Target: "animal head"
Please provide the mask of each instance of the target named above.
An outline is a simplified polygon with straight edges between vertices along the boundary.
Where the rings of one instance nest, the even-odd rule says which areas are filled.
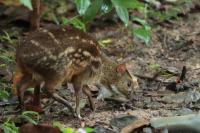
[[[106,85],[107,91],[111,93],[110,94],[109,96],[103,96],[103,95],[108,92],[104,92],[101,96],[102,97],[120,101],[125,101],[130,100],[133,92],[135,88],[139,88],[138,87],[137,79],[132,75],[131,75],[124,62],[119,64],[114,61],[106,56],[103,56],[102,60],[103,65],[102,70],[101,83],[105,85]],[[106,90],[105,88],[104,90]],[[101,99],[100,97],[99,99]]]
[[[107,87],[106,87],[103,85],[99,86],[100,90],[100,92],[97,98],[98,99],[108,99],[117,101],[121,102],[125,102],[131,100],[132,95],[134,90],[134,88],[138,88],[138,86],[137,79],[133,76],[131,75],[127,69],[125,64],[115,64],[112,68],[107,66],[103,68],[108,68],[108,70],[112,73],[106,73],[109,75],[107,75],[103,78],[107,78],[108,82]],[[108,76],[110,77],[107,77]]]
[[[115,80],[116,79],[114,83],[113,82],[113,86],[111,86],[113,91],[116,93],[120,94],[118,95],[123,95],[125,98],[130,99],[132,95],[135,84],[134,80],[133,82],[133,77],[130,73],[126,67],[125,63],[121,64],[118,64],[115,69],[116,69],[116,76]]]

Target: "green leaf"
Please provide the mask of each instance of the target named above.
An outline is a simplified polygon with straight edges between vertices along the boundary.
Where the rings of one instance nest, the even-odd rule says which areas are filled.
[[[122,21],[124,22],[125,26],[128,26],[129,18],[128,10],[127,7],[128,9],[127,5],[123,4],[127,2],[128,5],[128,1],[126,0],[122,2],[121,0],[111,0],[111,1],[113,4],[116,10],[117,14]]]
[[[91,3],[90,0],[75,0],[75,3],[78,10],[78,12],[80,15],[84,15]]]
[[[147,30],[151,30],[151,28],[144,19],[136,18],[138,17],[133,17],[132,19],[140,24]]]
[[[0,36],[0,40],[5,41],[6,41],[11,44],[14,44],[13,40],[11,38],[10,34],[8,32],[4,31],[3,30],[4,33],[5,34]]]
[[[53,121],[53,126],[57,128],[59,128],[59,130],[63,133],[74,133],[74,130],[71,128],[66,128],[58,121]]]
[[[22,118],[26,120],[30,123],[36,125],[37,125],[37,122],[30,117],[26,116],[22,116]]]
[[[39,114],[37,112],[31,111],[26,111],[22,112],[22,113],[20,117],[23,118],[29,122],[35,125],[37,125],[39,120]],[[37,118],[38,119],[34,120],[35,116]]]
[[[147,46],[149,44],[151,37],[151,28],[147,23],[145,20],[135,17],[134,17],[131,19],[139,23],[140,25],[141,23],[141,27],[139,28],[137,28],[133,29],[133,34],[137,37],[143,40],[146,44]]]
[[[144,19],[136,18],[138,17],[133,17],[132,20],[133,20],[143,25],[143,26],[146,25],[146,21]]]
[[[71,128],[62,128],[61,132],[62,130],[62,133],[74,133],[74,130]]]
[[[0,59],[4,60],[6,63],[11,63],[15,61],[13,60],[9,57],[4,55],[0,55]]]
[[[144,27],[142,28],[137,28],[133,29],[133,34],[144,41],[146,44],[147,46],[149,44],[150,40],[150,31],[145,29]]]
[[[83,16],[82,19],[84,23],[87,23],[93,19],[94,19],[94,18],[100,9],[102,5],[103,1],[104,0],[94,0]]]
[[[92,128],[90,128],[87,127],[83,129],[88,133],[90,133],[96,131]]]
[[[4,90],[0,90],[0,100],[4,100],[4,101],[8,99],[9,97],[9,93],[8,92]]]
[[[21,3],[29,9],[29,10],[33,10],[31,2],[31,0],[20,0],[20,4]]]
[[[129,18],[129,16],[127,8],[120,6],[115,6],[115,7],[117,14],[122,21],[124,22],[125,26],[128,26]]]
[[[79,19],[76,17],[71,18],[69,19],[65,17],[63,17],[62,20],[62,24],[65,25],[71,24],[76,28],[81,30],[85,32],[86,31],[86,27],[84,23]]]
[[[32,116],[39,116],[38,112],[30,111],[25,111],[21,113],[23,114],[21,115]]]
[[[12,121],[11,123],[9,118],[7,121],[0,125],[0,130],[1,128],[4,132],[5,133],[18,133],[18,129]]]
[[[150,69],[155,70],[159,70],[161,68],[160,64],[154,63],[156,64],[150,64],[149,67]]]
[[[101,15],[104,15],[108,13],[113,9],[113,5],[110,0],[103,0],[103,2],[101,8]]]
[[[34,92],[34,88],[28,88],[26,91],[33,93]]]
[[[57,121],[53,121],[53,126],[58,128],[61,129],[62,128],[62,124],[61,123]]]
[[[143,9],[144,8],[144,4],[140,2],[137,0],[111,0],[114,5],[117,6],[115,5],[120,6],[127,8],[136,9]]]

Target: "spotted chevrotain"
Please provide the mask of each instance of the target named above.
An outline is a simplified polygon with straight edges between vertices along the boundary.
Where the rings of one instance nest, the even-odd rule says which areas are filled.
[[[101,88],[103,87],[107,89],[111,97],[122,97],[126,99],[130,98],[133,85],[132,77],[127,70],[124,64],[118,64],[106,56],[101,50],[99,46],[97,41],[87,34],[76,29],[70,28],[53,28],[49,30],[41,29],[30,33],[21,40],[20,44],[17,49],[16,54],[17,69],[19,70],[22,75],[22,77],[17,86],[19,102],[23,105],[23,99],[24,91],[29,87],[34,85],[36,93],[35,99],[37,100],[37,93],[39,89],[41,84],[43,84],[43,88],[45,88],[48,94],[60,102],[64,104],[73,112],[71,105],[64,99],[56,94],[55,91],[57,89],[64,83],[72,83],[75,91],[76,101],[76,114],[80,119],[80,109],[79,104],[81,91],[87,95],[92,109],[95,109],[94,105],[89,87],[87,85],[96,85]]]

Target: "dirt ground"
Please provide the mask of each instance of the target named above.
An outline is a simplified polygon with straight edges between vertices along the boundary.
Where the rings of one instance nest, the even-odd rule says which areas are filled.
[[[199,13],[192,13],[187,16],[185,16],[180,19],[162,23],[163,24],[152,27],[152,39],[151,44],[147,46],[137,38],[133,38],[132,34],[121,24],[114,24],[107,26],[103,26],[103,28],[96,27],[90,31],[91,35],[95,36],[99,41],[108,39],[111,40],[109,44],[103,48],[107,55],[120,62],[121,61],[126,60],[129,71],[138,79],[139,89],[135,90],[133,99],[126,103],[118,103],[111,101],[98,101],[94,98],[97,108],[95,112],[92,112],[89,108],[87,100],[84,96],[82,101],[83,107],[81,113],[84,118],[84,122],[85,126],[93,127],[99,125],[107,128],[111,128],[110,120],[116,117],[128,115],[132,115],[139,118],[143,118],[148,120],[152,118],[166,116],[171,116],[195,113],[199,111],[200,107],[200,31],[200,17]],[[44,99],[45,107],[45,113],[41,114],[41,121],[46,122],[54,120],[59,121],[68,127],[80,127],[80,121],[72,117],[64,106],[51,100]],[[172,82],[177,80],[178,75],[181,73],[183,66],[186,66],[187,71],[183,82],[179,84],[175,90],[166,89],[166,86]],[[60,94],[64,95],[71,103],[73,106],[75,103],[75,99],[71,98],[73,94],[73,89],[68,89],[64,88],[60,90]],[[4,111],[12,109],[15,107],[5,107]],[[131,27],[134,24],[130,24]]]
[[[113,41],[108,46],[104,48],[107,54],[118,61],[127,60],[128,70],[137,77],[139,85],[139,89],[135,90],[135,94],[134,98],[131,102],[122,104],[112,102],[100,101],[95,100],[97,108],[95,112],[91,112],[88,105],[82,109],[82,116],[84,117],[86,126],[94,126],[99,125],[110,128],[110,120],[116,117],[127,115],[132,115],[141,118],[150,119],[155,117],[170,116],[193,113],[199,111],[199,98],[200,100],[199,86],[190,86],[189,88],[181,90],[181,89],[177,92],[166,89],[166,84],[163,84],[161,81],[165,82],[176,81],[177,76],[167,76],[161,72],[165,70],[175,70],[175,74],[181,72],[183,66],[186,66],[187,70],[185,82],[191,83],[195,82],[200,83],[200,28],[196,28],[200,26],[200,18],[199,14],[192,14],[187,18],[177,21],[173,20],[169,26],[162,26],[153,28],[152,33],[152,40],[151,45],[147,47],[136,39],[132,37],[132,35],[120,25],[115,25],[107,27],[103,29],[95,29],[91,34],[95,33],[96,39],[110,39]],[[63,122],[66,126],[77,127],[81,124],[77,119],[70,118],[62,111],[63,107],[56,108],[58,104],[54,104],[49,109],[43,120],[50,120],[53,118]],[[158,81],[153,79],[149,80],[140,76],[152,77],[157,73],[161,74],[156,78]],[[159,71],[152,66],[159,66],[164,70]],[[70,101],[72,97],[68,97]],[[73,98],[72,104],[74,104],[74,100]]]

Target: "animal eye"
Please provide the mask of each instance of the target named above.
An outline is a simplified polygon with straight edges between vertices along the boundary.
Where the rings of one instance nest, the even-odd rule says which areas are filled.
[[[131,87],[132,84],[131,81],[128,81],[127,84],[128,87]]]

